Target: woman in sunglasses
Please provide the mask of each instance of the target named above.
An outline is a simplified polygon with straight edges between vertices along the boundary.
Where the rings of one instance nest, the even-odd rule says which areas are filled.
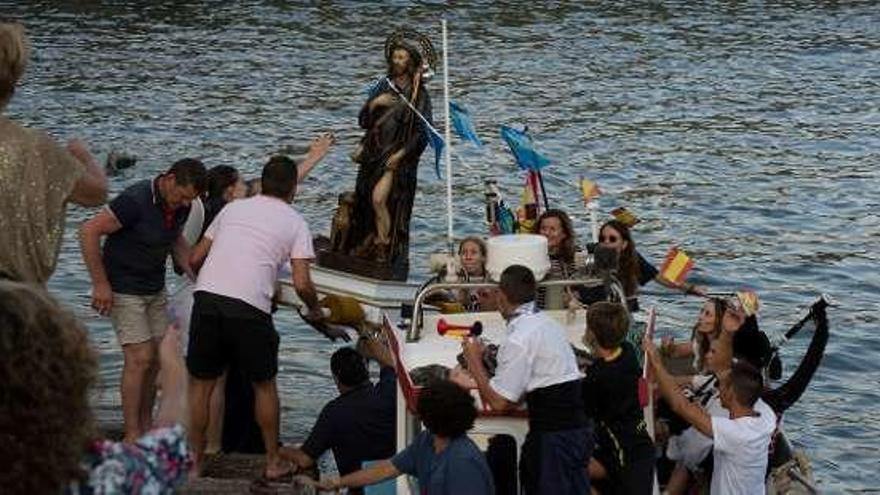
[[[703,291],[691,284],[672,282],[661,277],[656,267],[642,257],[637,251],[628,226],[617,220],[610,220],[600,227],[599,245],[610,248],[618,252],[618,276],[627,298],[628,309],[632,312],[638,311],[638,296],[639,288],[652,280],[671,289],[678,290],[686,294],[704,295]]]

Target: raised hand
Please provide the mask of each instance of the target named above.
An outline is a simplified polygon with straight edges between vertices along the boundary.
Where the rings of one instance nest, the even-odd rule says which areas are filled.
[[[313,140],[309,148],[308,155],[314,160],[319,161],[325,157],[329,151],[330,147],[336,142],[335,135],[331,132],[327,132],[320,135]]]

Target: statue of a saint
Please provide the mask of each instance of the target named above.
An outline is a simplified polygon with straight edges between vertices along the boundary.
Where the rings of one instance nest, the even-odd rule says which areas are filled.
[[[387,76],[378,81],[371,91],[359,115],[359,124],[366,131],[352,158],[359,166],[354,198],[348,197],[346,205],[341,202],[334,221],[333,241],[331,248],[333,252],[369,261],[374,264],[391,266],[397,275],[377,278],[401,278],[405,278],[408,265],[409,224],[416,190],[418,162],[429,140],[427,124],[431,124],[432,114],[430,97],[424,85],[424,74],[435,63],[436,57],[430,42],[426,37],[410,30],[398,30],[386,40],[385,54],[388,67]],[[337,232],[336,226],[344,228],[346,232]]]

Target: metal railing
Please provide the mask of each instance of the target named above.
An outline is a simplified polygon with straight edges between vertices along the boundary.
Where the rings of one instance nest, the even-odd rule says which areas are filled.
[[[424,324],[422,307],[427,297],[440,291],[454,289],[467,289],[498,288],[498,284],[493,282],[440,282],[430,284],[419,291],[414,301],[411,322],[406,335],[407,342],[418,342]],[[608,284],[604,278],[588,278],[569,279],[542,281],[537,284],[538,289],[545,287],[569,287],[573,286],[588,287],[605,287],[611,293],[605,295],[609,301],[624,302],[626,298],[621,285],[616,279],[612,278]]]

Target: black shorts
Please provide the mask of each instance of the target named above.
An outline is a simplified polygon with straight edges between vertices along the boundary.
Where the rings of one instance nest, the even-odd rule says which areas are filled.
[[[234,364],[252,382],[263,382],[276,377],[278,364],[279,335],[275,330],[271,316],[240,300],[201,291],[194,293],[194,298],[186,363],[190,374],[197,379],[213,379],[219,377],[228,366]]]

